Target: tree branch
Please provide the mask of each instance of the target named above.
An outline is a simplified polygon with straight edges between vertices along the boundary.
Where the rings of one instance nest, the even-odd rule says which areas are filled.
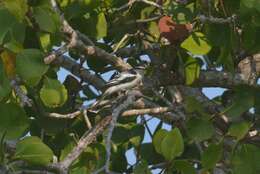
[[[69,71],[76,76],[80,78],[84,81],[92,85],[96,88],[100,90],[103,90],[106,82],[101,78],[100,78],[96,75],[91,73],[91,72],[86,69],[81,67],[81,65],[77,63],[70,58],[66,56],[62,55],[62,56],[57,57],[53,63],[54,64],[62,67]]]

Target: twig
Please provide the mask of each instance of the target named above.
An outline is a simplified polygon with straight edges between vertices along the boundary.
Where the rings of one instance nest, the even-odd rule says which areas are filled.
[[[67,52],[69,48],[68,45],[69,44],[65,44],[59,48],[56,50],[55,50],[50,54],[44,58],[44,62],[45,64],[49,64],[54,61],[57,57],[61,56]]]
[[[232,16],[227,18],[219,18],[210,16],[208,17],[204,15],[199,15],[198,18],[202,23],[206,23],[207,22],[221,24],[230,23],[234,22],[235,19],[236,21],[237,16],[235,15]]]
[[[86,124],[89,130],[90,128],[91,130],[92,126],[87,114],[87,110],[83,110],[83,114]]]
[[[129,116],[138,115],[142,115],[149,114],[147,115],[156,114],[162,114],[167,112],[172,111],[175,109],[171,107],[154,107],[156,108],[151,108],[139,109],[135,109],[124,111],[122,114],[122,116]]]
[[[82,113],[81,111],[75,111],[75,112],[67,114],[52,113],[47,114],[47,116],[55,118],[64,119],[72,119],[76,117]]]
[[[155,16],[150,18],[144,19],[139,19],[131,21],[126,22],[126,24],[141,23],[146,23],[158,20],[159,19],[163,16],[161,15],[157,16]]]
[[[173,107],[173,103],[172,103],[158,92],[154,89],[152,89],[153,93],[162,100],[170,107]],[[180,116],[184,121],[186,117],[185,114],[177,107],[179,106],[175,106],[175,110],[174,110],[179,116],[180,114]]]
[[[146,0],[129,0],[128,3],[125,4],[115,10],[116,11],[120,11],[125,9],[131,6],[136,2],[142,2],[152,6],[156,7],[160,9],[162,9],[162,6],[154,2]]]
[[[18,82],[19,81],[18,78],[15,78],[11,80],[10,84],[11,86],[14,90],[16,94],[19,98],[21,103],[21,106],[27,106],[32,107],[32,101],[24,92],[19,85]]]

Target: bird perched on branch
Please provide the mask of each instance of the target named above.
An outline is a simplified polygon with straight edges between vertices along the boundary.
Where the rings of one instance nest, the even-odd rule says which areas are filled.
[[[116,93],[129,90],[132,89],[140,84],[142,80],[142,75],[136,69],[132,69],[124,72],[122,72],[117,75],[111,80],[106,84],[107,89],[105,91],[102,95],[100,99],[92,105],[92,109],[93,108],[97,107],[100,103],[102,101],[109,96],[110,96]]]

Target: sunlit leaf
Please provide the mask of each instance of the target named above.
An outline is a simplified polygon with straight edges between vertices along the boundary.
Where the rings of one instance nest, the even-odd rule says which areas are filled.
[[[165,137],[167,135],[167,131],[163,129],[159,129],[161,130],[157,131],[153,138],[153,144],[155,148],[156,151],[161,154],[162,152],[161,145],[162,141]]]
[[[206,38],[203,33],[197,32],[196,32],[191,35],[185,40],[182,42],[181,47],[185,49],[194,55],[204,55],[208,53],[211,49],[211,47],[206,39]]]
[[[4,4],[7,9],[21,21],[24,19],[26,14],[28,10],[27,0],[4,0]]]
[[[184,145],[183,138],[178,128],[174,128],[173,130],[167,133],[165,137],[162,141],[161,146],[161,150],[163,155],[166,159],[170,161],[171,160],[178,156],[179,156],[183,153],[184,149]]]
[[[45,78],[43,87],[41,88],[40,93],[40,97],[44,104],[48,107],[57,107],[61,106],[66,102],[68,97],[67,90],[64,85],[61,84],[58,80],[47,78]]]
[[[187,61],[185,63],[185,73],[186,83],[187,85],[191,85],[199,76],[200,72],[200,66],[198,62],[195,58],[189,57],[188,57]]]

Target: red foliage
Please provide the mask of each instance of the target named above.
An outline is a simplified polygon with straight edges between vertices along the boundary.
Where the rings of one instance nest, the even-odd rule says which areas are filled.
[[[176,44],[180,43],[182,41],[186,38],[187,38],[192,29],[192,24],[178,24],[172,20],[173,19],[169,16],[164,16],[159,20],[158,24],[161,37],[163,37],[167,39],[170,43],[175,45]]]

